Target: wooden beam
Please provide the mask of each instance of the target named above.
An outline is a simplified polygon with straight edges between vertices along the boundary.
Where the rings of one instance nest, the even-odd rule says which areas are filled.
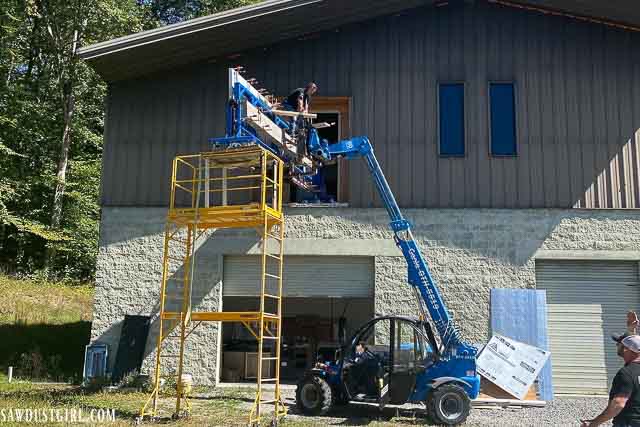
[[[281,110],[272,109],[271,112],[275,114],[280,116],[291,117],[301,117],[311,119],[317,119],[317,114],[300,112]]]
[[[534,400],[503,399],[482,398],[478,398],[471,401],[473,406],[482,406],[486,405],[503,406],[541,407],[546,406],[546,401]]]
[[[296,141],[287,133],[251,103],[244,101],[243,105],[246,112],[246,120],[257,132],[259,137],[265,142],[275,144],[281,147],[291,155],[298,158],[298,153]],[[313,163],[311,159],[305,156],[301,160],[304,165],[311,167]]]

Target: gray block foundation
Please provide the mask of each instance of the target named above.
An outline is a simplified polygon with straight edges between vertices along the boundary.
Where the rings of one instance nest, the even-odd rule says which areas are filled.
[[[485,342],[489,335],[489,292],[491,288],[535,288],[535,258],[590,259],[640,259],[640,213],[632,210],[580,210],[408,209],[404,213],[412,223],[415,236],[423,250],[451,313],[461,328],[464,337],[471,342]],[[102,213],[93,324],[91,340],[109,344],[112,357],[116,354],[124,314],[143,314],[153,316],[152,332],[148,340],[143,371],[153,368],[161,274],[165,208],[134,208],[104,207]],[[416,307],[412,293],[406,282],[406,265],[388,230],[386,210],[381,209],[362,209],[294,208],[287,210],[285,255],[316,255],[375,256],[375,314],[416,314]],[[221,308],[223,255],[257,253],[257,235],[251,230],[236,231],[220,230],[212,233],[198,249],[194,280],[194,310],[216,311]],[[188,341],[185,368],[199,384],[214,384],[218,379],[220,328],[213,323],[200,325]],[[182,266],[175,266],[171,274],[180,278]]]

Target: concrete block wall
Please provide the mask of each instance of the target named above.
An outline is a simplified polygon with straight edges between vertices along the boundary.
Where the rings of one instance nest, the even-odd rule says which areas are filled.
[[[152,315],[152,322],[145,350],[145,358],[142,368],[143,372],[152,373],[155,365],[155,350],[159,327],[158,317],[166,209],[104,208],[102,214],[91,340],[109,344],[109,366],[113,369],[122,325],[125,314]],[[221,306],[221,269],[222,257],[211,249],[211,241],[204,236],[199,241],[193,279],[193,311],[218,311]],[[185,364],[186,372],[196,372],[198,383],[213,384],[217,378],[217,358],[220,329],[216,323],[202,323],[192,334],[187,343]],[[172,263],[169,272],[170,279],[168,294],[181,295],[181,284],[185,266]],[[170,339],[166,342],[168,354],[178,354],[178,340]],[[167,372],[175,371],[176,358],[165,358]],[[169,302],[169,309],[181,305],[180,299]],[[183,252],[174,247],[173,256],[183,256]],[[172,325],[165,321],[165,334],[170,332]]]
[[[542,257],[569,257],[625,259],[636,257],[640,251],[640,213],[633,210],[584,210],[408,209],[403,212],[413,224],[414,235],[423,250],[449,309],[466,339],[472,342],[485,342],[489,335],[489,293],[491,288],[535,288],[535,259]],[[103,208],[92,339],[109,343],[114,360],[121,321],[125,314],[157,314],[165,208],[119,208]],[[294,208],[287,210],[285,255],[316,255],[375,256],[375,314],[415,314],[417,310],[410,288],[406,284],[406,263],[393,243],[386,212],[382,209],[364,209]],[[221,307],[222,256],[258,253],[257,238],[252,230],[237,231],[221,230],[214,233],[198,250],[198,260],[194,281],[195,299],[205,310],[217,310]],[[189,341],[186,367],[198,383],[213,384],[217,375],[219,330],[216,324],[203,324]],[[147,355],[153,356],[154,332],[147,343]],[[147,357],[145,367],[153,366],[153,359]]]

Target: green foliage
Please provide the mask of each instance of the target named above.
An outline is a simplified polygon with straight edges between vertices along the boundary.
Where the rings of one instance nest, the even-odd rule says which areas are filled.
[[[138,0],[74,0],[63,2],[52,0],[5,0],[0,3],[0,269],[17,275],[32,275],[46,268],[57,277],[88,281],[93,278],[98,247],[99,201],[100,171],[104,122],[104,100],[108,87],[95,72],[74,54],[74,39],[80,45],[86,45],[169,23],[181,21],[249,3],[245,0],[176,0],[160,1]],[[58,182],[56,176],[65,126],[65,112],[69,99],[75,100],[71,118],[69,159],[60,226],[52,229],[53,196]],[[54,253],[55,257],[45,263],[47,253]]]
[[[41,0],[10,0],[0,4],[0,266],[9,273],[32,274],[44,267],[44,256],[48,246],[56,249],[56,257],[52,267],[59,276],[88,280],[93,276],[97,246],[99,212],[98,197],[103,125],[103,107],[106,85],[95,72],[70,53],[76,30],[83,43],[93,43],[142,29],[141,10],[133,1],[99,0],[60,2]],[[63,125],[64,90],[70,83],[76,100],[76,107],[71,128],[71,145],[67,189],[63,202],[63,219],[60,230],[49,227]]]
[[[222,11],[247,5],[258,2],[260,0],[154,0],[140,0],[139,2],[144,12],[145,18],[145,28],[150,28],[161,25],[171,24],[211,14],[218,13]]]

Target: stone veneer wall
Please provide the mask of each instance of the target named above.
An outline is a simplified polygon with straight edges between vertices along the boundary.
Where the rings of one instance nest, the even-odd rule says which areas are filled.
[[[471,342],[484,342],[489,335],[489,290],[496,287],[535,288],[535,258],[556,253],[588,257],[603,255],[627,259],[630,253],[640,253],[640,213],[632,210],[582,210],[408,209],[403,212],[413,225],[414,235],[422,248],[451,313],[461,328],[464,337]],[[92,339],[110,344],[111,366],[115,358],[122,320],[125,314],[157,314],[158,307],[165,208],[128,208],[104,207],[102,214]],[[375,314],[415,314],[416,307],[410,288],[406,284],[407,265],[391,239],[386,211],[382,209],[316,208],[292,208],[287,210],[285,253],[295,255],[363,255],[375,257]],[[250,230],[233,232],[221,230],[215,232],[199,247],[194,280],[194,309],[214,311],[221,308],[222,255],[256,253],[256,234]],[[187,346],[186,371],[193,374],[198,384],[213,384],[217,380],[219,332],[217,324],[202,324],[192,335]],[[152,356],[157,332],[157,323],[155,317],[145,353]],[[153,366],[153,358],[146,357],[143,371]],[[182,266],[174,266],[172,274],[179,279]]]

